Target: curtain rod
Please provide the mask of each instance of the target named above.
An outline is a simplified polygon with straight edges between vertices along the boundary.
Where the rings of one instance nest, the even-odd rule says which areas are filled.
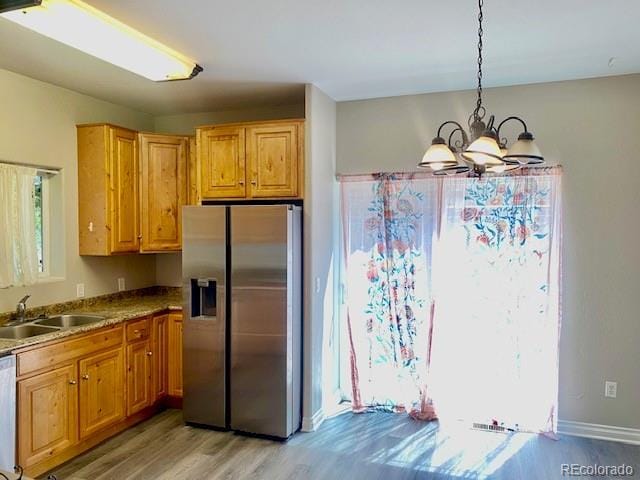
[[[343,174],[336,174],[336,180],[340,182],[372,181],[381,178],[389,176],[394,176],[400,179],[422,179],[441,180],[445,178],[473,178],[466,175],[434,175],[431,171],[425,170],[420,170],[416,171],[382,172],[365,173]],[[492,174],[487,178],[504,177],[531,176],[554,175],[562,174],[563,170],[562,165],[543,165],[545,166],[523,167],[514,171],[501,174]]]
[[[51,175],[56,175],[60,173],[60,169],[53,169],[49,167],[45,167],[37,165],[32,164],[15,162],[3,160],[0,160],[0,164],[27,167],[36,169],[39,173],[45,173]]]

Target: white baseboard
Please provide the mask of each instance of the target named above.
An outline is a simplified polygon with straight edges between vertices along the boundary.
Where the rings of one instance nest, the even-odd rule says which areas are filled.
[[[325,419],[324,411],[320,409],[314,413],[312,417],[303,417],[302,422],[301,431],[306,432],[312,432],[318,429]]]
[[[558,433],[567,435],[627,443],[636,445],[640,445],[640,429],[613,426],[570,421],[558,420]]]

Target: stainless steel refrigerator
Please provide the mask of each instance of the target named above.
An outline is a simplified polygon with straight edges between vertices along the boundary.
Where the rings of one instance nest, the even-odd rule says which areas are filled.
[[[183,207],[183,271],[184,310],[183,364],[184,386],[183,411],[185,421],[191,424],[281,438],[287,438],[300,428],[301,416],[301,343],[302,279],[301,208],[293,205],[208,205]]]

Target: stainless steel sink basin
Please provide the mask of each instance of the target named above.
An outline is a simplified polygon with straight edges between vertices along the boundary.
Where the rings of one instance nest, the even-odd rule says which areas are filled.
[[[103,316],[86,314],[67,314],[63,315],[59,315],[36,321],[35,324],[43,326],[56,327],[64,329],[87,325],[99,322],[105,319]]]
[[[58,328],[43,326],[32,324],[27,324],[23,325],[19,325],[6,327],[0,327],[0,338],[11,339],[23,339],[46,334],[58,331]]]

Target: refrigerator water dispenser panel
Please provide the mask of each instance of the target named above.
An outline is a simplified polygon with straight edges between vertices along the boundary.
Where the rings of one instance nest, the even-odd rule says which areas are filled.
[[[216,305],[217,299],[217,283],[215,279],[197,279],[191,278],[191,310],[193,318],[211,317],[215,318],[217,314],[217,309]]]

